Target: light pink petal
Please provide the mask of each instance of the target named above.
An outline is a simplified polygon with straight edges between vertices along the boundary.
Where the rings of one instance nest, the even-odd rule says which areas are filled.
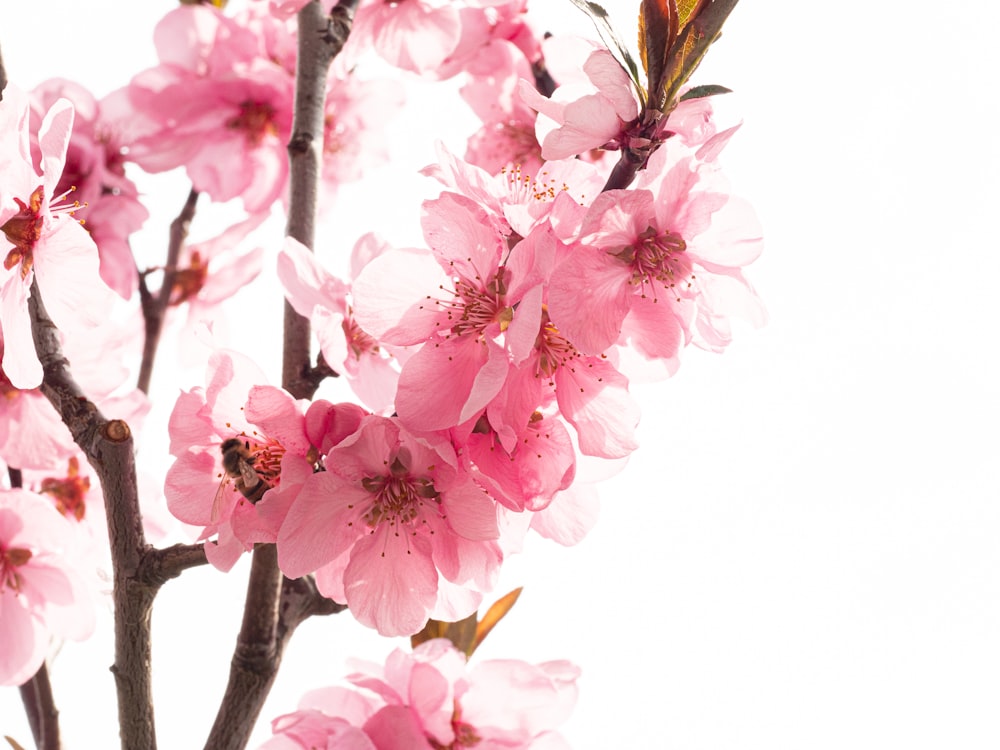
[[[454,531],[465,539],[479,541],[496,539],[500,536],[497,524],[495,503],[485,491],[471,480],[471,478],[443,493],[441,505],[449,525]]]
[[[413,429],[423,431],[445,429],[460,424],[486,406],[502,387],[508,370],[507,354],[491,341],[482,343],[468,336],[429,343],[408,360],[400,376],[396,400],[396,408],[402,422]]]
[[[406,2],[390,6],[386,4],[377,18],[372,19],[376,25],[373,31],[376,51],[388,62],[398,67],[420,73],[438,68],[455,48],[461,36],[461,20],[457,9],[449,6],[434,8],[422,2]]]
[[[386,706],[378,711],[364,726],[365,734],[372,739],[378,750],[432,750],[423,729],[412,710],[405,706]]]
[[[655,301],[650,297],[637,297],[633,300],[623,328],[630,344],[642,355],[647,358],[669,360],[676,357],[686,338],[677,307],[673,304],[672,300],[663,299]]]
[[[220,527],[217,540],[206,542],[205,547],[205,552],[209,563],[222,572],[229,572],[243,554],[251,549],[235,536],[227,523]]]
[[[169,420],[168,427],[170,438],[169,452],[175,456],[180,456],[193,447],[204,447],[219,441],[217,434],[211,427],[210,423],[198,416],[205,405],[204,390],[196,387],[189,392],[181,392],[176,401]]]
[[[619,458],[629,455],[638,445],[634,436],[634,430],[639,420],[639,409],[628,392],[628,380],[607,361],[592,357],[571,367],[562,366],[555,373],[557,395],[560,411],[577,430],[580,450],[583,454],[611,458]]]
[[[610,52],[605,49],[599,49],[591,53],[584,65],[584,71],[599,91],[611,104],[618,117],[627,124],[638,116],[638,104],[634,95],[632,82],[628,74]]]
[[[698,241],[692,249],[702,261],[713,266],[742,267],[756,260],[763,250],[762,230],[753,207],[746,200],[736,197],[730,197],[726,205],[713,216],[711,229],[705,237],[705,242]]]
[[[3,334],[4,346],[2,366],[5,374],[17,389],[33,389],[41,384],[43,373],[41,365],[35,352],[27,306],[27,288],[20,278],[19,265],[8,271],[0,269],[0,278],[4,278],[0,289],[0,328]]]
[[[518,94],[524,103],[541,114],[560,124],[563,122],[566,103],[553,100],[544,96],[538,92],[534,85],[525,80],[520,80],[518,87]]]
[[[51,318],[61,331],[79,330],[81,325],[92,327],[106,321],[114,299],[114,293],[100,277],[100,262],[97,248],[87,231],[71,217],[63,216],[52,220],[52,231],[44,236],[36,248],[34,268],[41,294]]]
[[[46,198],[50,200],[55,197],[53,193],[61,177],[74,119],[74,110],[72,105],[67,99],[59,99],[49,110],[43,120],[38,132],[39,144],[42,155],[42,168]]]
[[[425,201],[423,207],[422,227],[426,241],[443,267],[450,269],[469,280],[474,280],[483,285],[491,281],[506,246],[504,239],[490,214],[478,203],[462,195],[446,192],[437,199]]]
[[[389,250],[371,261],[351,285],[354,316],[361,328],[377,339],[403,346],[419,343],[427,339],[446,316],[447,311],[442,309],[436,301],[439,296],[450,298],[448,291],[452,286],[451,281],[429,252],[416,250]]]
[[[601,194],[593,201],[580,229],[581,238],[584,243],[614,250],[618,250],[635,242],[640,234],[656,223],[655,196],[650,190],[612,190]]]
[[[11,590],[4,590],[0,595],[0,640],[4,644],[0,651],[0,685],[5,686],[23,684],[35,674],[43,662],[48,644],[46,635],[40,623],[34,619]]]
[[[298,403],[292,396],[282,389],[267,385],[254,385],[249,391],[244,412],[247,420],[261,428],[261,432],[280,443],[286,450],[304,456],[310,448],[310,443],[305,433],[303,408],[306,402]]]
[[[623,126],[609,101],[597,93],[583,97],[567,105],[563,113],[564,120],[563,125],[547,134],[542,141],[542,157],[547,160],[557,160],[571,157],[602,146],[621,134]]]
[[[320,472],[308,480],[289,509],[278,535],[277,543],[279,568],[290,578],[297,578],[313,571],[330,562],[345,550],[351,548],[358,536],[366,532],[357,507],[352,510],[350,505],[363,505],[370,496],[367,491],[346,484],[330,472]]]
[[[299,314],[307,318],[312,316],[314,308],[318,306],[342,313],[346,313],[346,285],[326,271],[313,253],[292,237],[286,237],[284,246],[278,256],[277,267],[278,277],[284,287],[288,301]]]
[[[628,267],[602,250],[587,246],[578,246],[555,270],[549,292],[548,306],[550,316],[560,333],[582,353],[596,355],[603,353],[617,340],[633,294]]]
[[[180,455],[168,471],[165,479],[164,492],[170,512],[181,521],[197,526],[206,526],[212,523],[213,502],[221,480],[217,459],[209,453],[189,451]],[[227,489],[226,499],[230,500],[235,490]],[[226,503],[228,509],[232,503]]]
[[[562,492],[556,494],[553,500],[546,508],[533,514],[531,521],[531,528],[542,536],[565,546],[572,546],[580,542],[596,524],[599,513],[599,501],[597,493],[592,485],[577,484]]]
[[[438,573],[431,559],[430,543],[421,536],[399,536],[386,524],[381,524],[374,533],[362,538],[355,546],[344,574],[345,591],[352,614],[364,625],[375,628],[383,636],[413,635],[423,627],[436,597]]]

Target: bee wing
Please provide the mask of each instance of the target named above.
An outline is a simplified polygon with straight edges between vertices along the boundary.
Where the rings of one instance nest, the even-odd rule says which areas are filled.
[[[257,486],[261,481],[259,476],[251,464],[245,461],[240,461],[239,466],[240,473],[244,488],[250,490]]]
[[[225,476],[220,482],[214,498],[210,518],[210,525],[216,525],[223,517],[228,502],[232,499],[229,496],[236,491],[230,477]]]
[[[225,477],[219,484],[213,500],[210,516],[210,524],[213,525],[217,523],[221,515],[221,511],[223,500],[223,496],[227,482]]]

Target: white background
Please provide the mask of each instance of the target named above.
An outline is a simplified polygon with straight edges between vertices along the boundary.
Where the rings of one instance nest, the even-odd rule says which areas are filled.
[[[997,748],[1000,741],[1000,536],[998,355],[1000,247],[996,226],[1000,164],[996,105],[1000,4],[987,0],[942,4],[896,0],[852,5],[747,0],[737,8],[696,79],[736,90],[728,103],[746,122],[722,158],[736,188],[754,203],[765,227],[767,250],[748,272],[769,308],[771,323],[761,331],[738,327],[736,343],[721,357],[690,349],[678,375],[666,383],[634,389],[643,409],[640,448],[622,474],[602,485],[602,519],[591,535],[573,550],[539,542],[508,564],[501,592],[524,582],[523,600],[478,653],[479,658],[571,659],[583,667],[580,702],[565,732],[576,748]],[[245,565],[227,577],[206,568],[165,586],[155,611],[157,714],[162,748],[200,747],[222,690],[238,623]],[[25,89],[54,74],[74,78],[103,94],[155,59],[148,40],[155,20],[172,2],[4,2],[0,8],[0,41],[10,78]],[[65,647],[52,667],[67,748],[114,747],[116,731],[109,636]],[[264,719],[292,709],[301,691],[335,681],[355,653],[380,661],[394,644],[372,635],[346,615],[307,622],[295,636]],[[345,213],[377,227],[417,206],[385,202],[383,183],[344,197]],[[154,257],[165,244],[165,224],[184,200],[181,178],[144,235]],[[15,688],[0,689],[0,731],[29,742]],[[542,0],[551,29],[589,29],[566,1]],[[263,287],[245,304],[258,320],[279,314],[274,289]],[[158,383],[170,387],[156,424],[177,391],[199,381],[159,372]],[[636,2],[607,3],[632,40]]]

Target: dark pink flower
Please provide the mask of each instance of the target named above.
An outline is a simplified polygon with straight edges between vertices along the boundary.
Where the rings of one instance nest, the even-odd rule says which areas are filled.
[[[261,481],[273,488],[281,487],[287,468],[294,474],[296,485],[310,473],[315,462],[315,453],[305,433],[305,402],[297,402],[286,392],[265,384],[266,378],[250,360],[233,352],[217,352],[210,358],[207,388],[195,388],[180,395],[170,418],[171,453],[177,459],[167,473],[164,491],[171,514],[185,523],[203,527],[202,539],[218,534],[218,540],[205,546],[210,562],[227,571],[244,551],[249,551],[257,541],[274,542],[284,511],[273,507],[269,497],[276,489],[268,490],[255,506],[237,490],[234,480],[223,468],[221,446],[226,440],[235,438],[244,443],[248,461]]]
[[[449,443],[416,436],[403,429],[395,419],[369,415],[358,430],[330,450],[324,458],[325,470],[308,478],[289,509],[277,538],[279,564],[286,576],[297,577],[316,571],[321,592],[338,601],[346,601],[356,619],[386,635],[409,635],[419,630],[439,604],[439,578],[480,593],[491,588],[500,563],[495,502],[460,468]],[[471,608],[453,619],[459,619],[478,605],[478,597],[472,597]]]

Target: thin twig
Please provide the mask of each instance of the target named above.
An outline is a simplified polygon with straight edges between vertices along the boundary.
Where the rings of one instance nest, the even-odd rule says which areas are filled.
[[[55,706],[52,688],[46,664],[43,662],[36,674],[19,688],[21,696],[28,718],[35,744],[38,750],[60,750],[61,744],[58,717],[59,713]]]
[[[180,252],[188,235],[190,224],[194,216],[199,193],[192,188],[189,193],[182,209],[170,226],[167,256],[160,288],[157,294],[153,295],[147,287],[145,274],[139,275],[139,291],[145,326],[145,334],[143,352],[137,384],[138,389],[145,393],[149,392],[154,363],[176,276]]]
[[[58,331],[46,312],[36,280],[30,290],[29,311],[35,348],[43,369],[42,392],[54,406],[99,478],[104,495],[114,576],[115,634],[115,660],[112,669],[116,679],[120,735],[125,750],[154,750],[156,745],[149,664],[151,660],[150,620],[152,602],[157,590],[139,582],[134,576],[147,549],[139,508],[132,435],[127,424],[120,420],[108,420],[85,395],[73,378],[61,349]]]
[[[239,750],[244,748],[277,673],[285,645],[307,610],[288,603],[290,618],[282,618],[284,579],[277,565],[276,547],[261,544],[254,550],[242,624],[232,661],[227,688],[205,747],[211,750]],[[327,18],[318,0],[312,0],[298,13],[298,49],[295,103],[292,134],[288,147],[290,163],[290,191],[287,233],[311,249],[314,245],[316,212],[322,157],[327,70],[349,35],[356,0],[346,0],[338,4]],[[286,301],[284,322],[282,386],[296,398],[310,397],[316,388],[310,379],[310,329],[308,321],[297,314]]]

